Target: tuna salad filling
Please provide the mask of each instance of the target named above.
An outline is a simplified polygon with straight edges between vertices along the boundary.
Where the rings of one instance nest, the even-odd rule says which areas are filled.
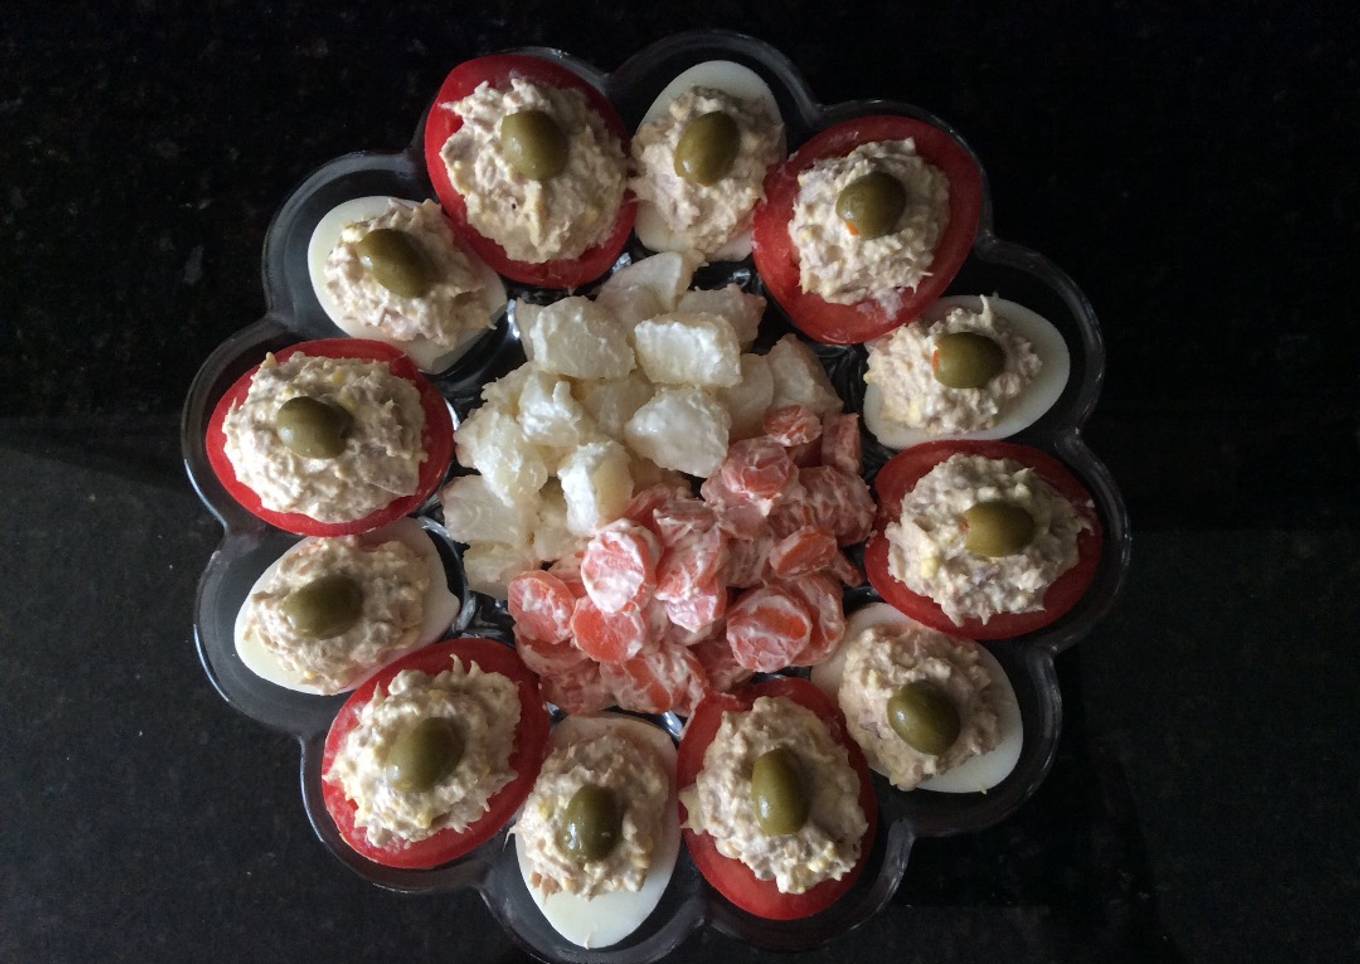
[[[324,779],[340,786],[356,807],[355,825],[364,830],[367,841],[378,848],[417,842],[447,829],[461,833],[488,811],[490,799],[516,777],[509,764],[521,710],[516,684],[499,673],[483,673],[476,664],[464,664],[455,656],[450,668],[432,677],[415,669],[395,675],[385,694],[377,687],[335,757]],[[461,736],[462,753],[453,769],[428,788],[415,789],[402,784],[389,757],[394,746],[408,731],[427,720],[448,720]]]

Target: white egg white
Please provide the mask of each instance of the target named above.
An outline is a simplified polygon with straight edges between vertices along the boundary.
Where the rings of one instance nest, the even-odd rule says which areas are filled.
[[[651,748],[660,760],[670,779],[670,791],[666,801],[661,836],[654,853],[651,867],[639,892],[615,891],[588,899],[562,891],[546,896],[530,884],[532,871],[523,837],[514,835],[519,868],[533,900],[553,928],[573,944],[587,948],[604,948],[622,941],[643,924],[658,904],[670,881],[680,848],[680,839],[675,781],[676,749],[669,734],[654,724],[619,714],[608,713],[591,716],[569,715],[555,726],[550,736],[550,750],[596,739],[609,731],[624,732],[639,744]]]
[[[1002,666],[984,646],[975,643],[980,651],[982,664],[989,674],[998,693],[998,713],[1001,738],[997,747],[987,753],[976,756],[955,768],[922,782],[919,788],[946,793],[964,793],[984,791],[997,785],[1009,775],[1018,761],[1023,745],[1023,723],[1014,689]],[[848,618],[843,644],[830,659],[812,669],[811,678],[812,683],[833,698],[837,698],[843,675],[848,642],[867,629],[880,625],[920,627],[914,621],[886,603],[875,603],[858,610]]]
[[[365,196],[341,203],[323,216],[314,229],[308,244],[308,268],[313,289],[323,309],[334,324],[351,337],[382,341],[407,353],[422,371],[433,373],[443,372],[462,356],[486,329],[481,329],[468,333],[461,342],[451,348],[423,337],[410,341],[401,341],[374,327],[346,315],[325,283],[325,268],[328,257],[339,241],[342,231],[351,224],[378,217],[386,212],[391,201],[412,206],[417,202],[386,196]],[[496,273],[471,251],[463,250],[484,279],[487,313],[493,320],[507,302],[504,284]]]
[[[733,61],[706,61],[683,71],[663,89],[643,116],[643,124],[665,115],[671,102],[694,87],[706,87],[720,90],[736,98],[761,102],[772,117],[780,117],[777,101],[768,85],[755,71]],[[671,230],[654,206],[647,202],[639,202],[634,230],[642,244],[652,251],[685,251],[693,247],[684,236]],[[751,252],[751,234],[749,230],[740,234],[710,256],[710,261],[736,261],[748,257]]]
[[[424,596],[424,615],[421,627],[410,643],[359,677],[355,685],[373,672],[413,651],[443,638],[457,618],[461,607],[460,600],[449,590],[443,562],[432,539],[414,519],[403,518],[389,525],[359,537],[363,544],[372,545],[394,540],[403,542],[422,558],[429,570],[430,584]],[[299,679],[251,634],[245,632],[249,596],[262,589],[274,575],[282,561],[310,541],[304,538],[284,553],[260,575],[239,610],[234,626],[235,645],[238,656],[247,668],[269,682],[298,692],[321,695],[323,690]]]
[[[1017,303],[996,297],[989,297],[993,310],[1029,341],[1043,365],[1039,373],[1018,398],[1009,402],[998,422],[991,428],[974,432],[931,435],[922,430],[887,420],[883,414],[883,398],[881,388],[867,383],[864,399],[864,418],[866,429],[888,448],[901,449],[943,438],[990,440],[1007,438],[1020,432],[1041,418],[1059,399],[1068,381],[1070,370],[1070,352],[1063,337],[1055,326],[1041,315]],[[956,307],[980,312],[982,305],[980,296],[949,296],[939,300],[925,310],[919,323],[931,323],[941,320]]]

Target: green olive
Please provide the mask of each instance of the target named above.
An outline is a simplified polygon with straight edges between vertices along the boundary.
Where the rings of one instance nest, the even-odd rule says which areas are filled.
[[[780,747],[762,754],[754,763],[751,780],[753,800],[757,821],[763,831],[770,835],[782,835],[796,833],[805,823],[809,815],[811,801],[803,783],[800,765],[794,752],[787,747]]]
[[[445,718],[425,718],[405,731],[397,738],[387,752],[386,764],[393,769],[392,782],[398,789],[412,791],[428,790],[452,773],[462,758],[464,750],[464,738],[453,720]]]
[[[1032,516],[1024,509],[1012,503],[998,500],[978,503],[963,513],[966,526],[965,547],[969,552],[988,557],[1001,557],[1015,554],[1023,550],[1033,540],[1035,525]]]
[[[566,168],[568,157],[568,140],[566,134],[554,119],[543,110],[529,109],[506,115],[500,123],[500,133],[508,161],[515,169],[528,178],[541,181],[557,176]]]
[[[343,634],[358,621],[362,613],[363,595],[359,584],[348,576],[337,573],[321,577],[290,592],[280,605],[289,624],[301,635],[314,639],[324,639]]]
[[[399,296],[413,298],[424,296],[434,282],[435,270],[427,255],[418,242],[410,233],[392,228],[377,228],[368,232],[355,244],[361,265],[380,285]]]
[[[674,172],[682,178],[701,185],[712,185],[724,177],[732,167],[740,149],[740,130],[731,116],[721,111],[714,111],[699,116],[687,123],[676,146],[673,164]]]
[[[599,860],[607,856],[620,840],[622,829],[622,812],[615,794],[608,788],[587,784],[578,789],[568,803],[565,812],[565,831],[562,843],[564,849],[578,861]]]
[[[1001,346],[990,337],[972,332],[955,332],[937,336],[932,357],[932,369],[935,379],[947,387],[962,389],[983,387],[1004,369],[1006,355]]]
[[[855,234],[864,239],[871,239],[892,233],[906,206],[907,197],[905,188],[898,179],[884,172],[874,171],[854,181],[840,191],[836,204],[836,212]]]
[[[921,680],[901,686],[887,701],[887,713],[890,726],[904,742],[920,752],[933,755],[943,754],[958,738],[961,728],[959,713],[953,701],[943,689],[930,681]]]
[[[308,458],[334,458],[344,450],[345,440],[352,425],[352,415],[340,406],[307,396],[297,396],[280,405],[275,417],[275,425],[280,439],[286,447],[298,455]]]

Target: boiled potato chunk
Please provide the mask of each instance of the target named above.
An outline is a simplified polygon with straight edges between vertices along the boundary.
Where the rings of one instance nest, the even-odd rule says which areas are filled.
[[[664,315],[639,323],[633,332],[634,344],[640,365],[648,378],[658,384],[728,387],[740,382],[740,347],[732,326],[723,318],[710,314],[675,314]]]
[[[497,406],[508,414],[519,415],[519,401],[525,383],[534,370],[532,364],[524,364],[498,379],[483,385],[481,395],[484,402]]]
[[[694,255],[668,252],[644,258],[614,273],[602,285],[599,295],[606,302],[619,297],[619,292],[629,288],[647,289],[654,294],[662,312],[673,311],[681,297],[689,287],[694,271],[700,262]]]
[[[526,332],[521,328],[526,353],[541,371],[577,378],[604,379],[621,378],[634,369],[634,357],[625,328],[608,310],[584,297],[575,296],[562,299],[538,310]]]
[[[637,411],[625,426],[625,437],[635,452],[662,467],[705,478],[716,470],[727,453],[731,418],[726,409],[712,394],[700,388],[661,388],[651,400]]]
[[[539,561],[552,561],[571,555],[583,544],[581,537],[571,532],[567,525],[568,508],[562,487],[556,479],[550,479],[545,485],[541,493],[537,519],[534,525],[532,546],[535,559]]]
[[[773,407],[801,405],[819,414],[841,410],[842,403],[817,357],[810,348],[791,334],[783,337],[773,346],[767,356],[774,383]]]
[[[492,490],[482,475],[470,475],[454,479],[440,493],[446,529],[454,540],[469,544],[494,541],[514,545],[527,545],[534,533],[535,504],[537,499],[511,504],[504,503]]]
[[[603,381],[585,381],[577,383],[576,394],[585,410],[599,429],[611,437],[621,440],[624,426],[641,405],[651,398],[655,390],[653,385],[637,370],[622,378]]]
[[[468,586],[473,590],[502,600],[507,598],[509,582],[518,574],[537,567],[532,555],[527,548],[497,543],[479,543],[469,546],[463,555],[463,569]]]
[[[596,297],[596,303],[606,308],[630,331],[638,322],[664,313],[667,309],[655,292],[651,288],[639,286],[618,286],[602,290]]]
[[[548,477],[549,470],[541,452],[528,439],[516,420],[497,406],[488,404],[476,409],[455,431],[456,454],[460,464],[478,471],[485,477],[488,487],[504,502],[511,505],[531,502]]]
[[[748,350],[757,338],[758,330],[767,302],[763,297],[746,293],[737,284],[729,284],[725,288],[714,290],[694,290],[686,292],[681,298],[676,309],[679,313],[705,313],[719,316],[727,320],[732,327],[743,351]]]
[[[622,514],[633,493],[629,454],[622,445],[611,439],[579,446],[559,467],[558,474],[567,509],[567,529],[576,535],[587,536]]]
[[[519,423],[526,437],[536,445],[560,447],[574,447],[582,443],[593,426],[589,417],[572,393],[572,384],[568,381],[540,371],[532,371],[525,380],[519,400]]]
[[[774,397],[774,380],[768,360],[764,355],[744,354],[740,358],[741,380],[737,385],[719,390],[716,394],[731,416],[730,436],[733,442],[763,434],[763,417],[770,407]]]

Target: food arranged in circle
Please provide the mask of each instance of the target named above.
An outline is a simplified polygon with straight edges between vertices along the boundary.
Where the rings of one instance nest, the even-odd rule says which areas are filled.
[[[303,538],[268,564],[235,609],[234,655],[254,677],[312,700],[349,692],[325,738],[319,795],[350,860],[402,871],[441,868],[509,833],[525,890],[553,933],[582,948],[615,947],[643,929],[671,887],[681,840],[704,881],[745,915],[790,922],[830,911],[882,857],[879,801],[996,792],[1018,768],[1027,740],[1015,684],[987,643],[1043,632],[1082,603],[1101,565],[1105,525],[1087,484],[1053,454],[1002,440],[1058,420],[1076,347],[1044,316],[999,294],[952,294],[981,225],[985,188],[977,161],[954,133],[919,117],[881,113],[830,123],[801,142],[797,114],[757,70],[730,60],[700,61],[665,84],[630,133],[594,77],[563,59],[508,53],[465,61],[446,76],[422,127],[424,164],[435,198],[362,194],[333,205],[311,226],[306,263],[320,308],[349,337],[302,342],[268,354],[217,398],[203,436],[208,461],[226,492],[261,521]],[[505,344],[479,338],[500,323]]]

